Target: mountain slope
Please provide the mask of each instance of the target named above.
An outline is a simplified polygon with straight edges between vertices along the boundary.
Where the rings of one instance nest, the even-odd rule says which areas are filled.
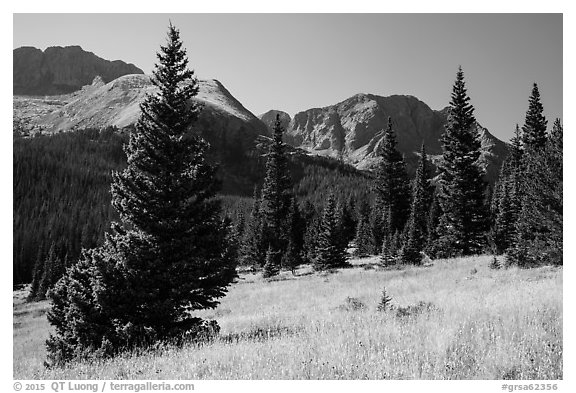
[[[120,77],[106,84],[99,78],[95,78],[93,83],[72,94],[46,99],[19,96],[14,98],[14,108],[15,116],[29,120],[34,133],[41,131],[48,134],[87,128],[103,129],[108,127],[127,128],[134,126],[140,115],[140,105],[148,94],[154,94],[157,88],[153,85],[147,75],[133,74]],[[204,107],[193,129],[211,144],[206,158],[211,162],[220,164],[224,192],[251,196],[255,182],[259,182],[260,176],[256,171],[260,153],[256,148],[256,139],[260,136],[267,136],[268,132],[265,125],[232,96],[230,92],[218,80],[199,80],[199,94],[194,99]]]
[[[122,128],[135,124],[140,114],[140,105],[144,100],[147,94],[153,94],[158,90],[151,82],[149,76],[135,74],[122,76],[104,85],[94,84],[87,87],[71,101],[59,109],[38,119],[38,124],[44,125],[44,130],[49,132],[64,131],[76,128],[104,128],[110,126]],[[266,128],[254,115],[242,106],[218,80],[199,80],[199,92],[195,99],[203,105],[204,109],[201,116],[226,117],[226,129],[238,129],[247,124],[258,134],[266,134]],[[222,120],[215,120],[222,126]]]
[[[296,114],[288,126],[287,141],[293,145],[304,149],[313,154],[340,158],[360,169],[369,169],[374,167],[378,160],[377,151],[383,137],[383,131],[386,127],[388,116],[392,117],[393,123],[397,134],[398,148],[404,155],[410,172],[414,171],[418,158],[417,154],[423,142],[434,162],[442,154],[441,139],[447,119],[447,110],[435,111],[423,102],[412,96],[396,95],[385,97],[369,94],[358,94],[337,104],[322,108],[314,108]],[[493,180],[497,176],[499,168],[507,150],[505,144],[493,136],[484,128],[477,124],[482,144],[482,163],[487,167],[489,179]]]
[[[132,74],[143,74],[142,70],[132,64],[128,64],[120,60],[110,61],[100,58],[93,53],[85,51],[79,46],[72,46],[62,47],[57,46],[48,48],[44,51],[33,47],[21,47],[13,50],[13,94],[20,95],[54,95],[70,93],[78,90],[83,86],[91,83],[97,75],[101,76],[104,82],[109,82],[123,75]]]

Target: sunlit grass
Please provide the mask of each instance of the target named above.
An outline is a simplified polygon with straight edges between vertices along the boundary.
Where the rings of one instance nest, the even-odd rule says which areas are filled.
[[[45,356],[44,342],[50,329],[42,312],[46,304],[21,304],[15,306],[14,347],[14,377],[20,379],[398,379],[562,379],[562,269],[553,268],[492,270],[488,268],[491,257],[482,257],[435,261],[435,266],[427,268],[410,267],[398,270],[384,270],[372,267],[369,259],[355,261],[355,267],[332,274],[306,274],[310,269],[301,269],[298,278],[284,272],[276,281],[266,281],[256,275],[242,275],[216,310],[204,310],[200,316],[217,320],[222,329],[219,338],[212,343],[181,348],[166,346],[138,354],[127,354],[106,361],[74,363],[63,369],[45,369],[42,364]],[[396,307],[413,305],[421,301],[433,303],[431,309],[401,317],[395,311],[377,312],[377,306],[384,286]],[[348,297],[365,307],[344,307]]]

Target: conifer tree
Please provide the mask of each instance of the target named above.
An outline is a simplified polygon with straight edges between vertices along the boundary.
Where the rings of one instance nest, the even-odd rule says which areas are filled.
[[[509,251],[516,242],[517,234],[516,230],[523,197],[523,193],[525,177],[525,158],[524,149],[522,145],[522,134],[517,123],[516,125],[514,135],[509,144],[509,153],[502,165],[499,177],[495,186],[495,190],[491,204],[492,226],[490,234],[492,245],[495,253],[500,254]]]
[[[498,192],[494,194],[493,210],[495,210],[493,227],[491,234],[495,254],[501,254],[512,245],[515,234],[515,229],[517,217],[514,205],[513,184],[514,174],[511,165],[512,160],[507,158],[502,166],[498,182],[496,186]]]
[[[427,238],[427,214],[429,210],[431,199],[430,171],[428,166],[426,153],[424,144],[422,144],[420,159],[413,185],[411,213],[407,226],[407,238],[406,243],[402,250],[401,259],[403,263],[410,264],[420,264],[422,258],[420,252],[424,250]]]
[[[59,258],[56,252],[56,247],[53,241],[45,259],[42,271],[42,275],[40,280],[35,299],[38,300],[44,300],[49,289],[51,289],[55,283],[61,276],[64,270],[62,261]]]
[[[51,362],[63,362],[80,353],[114,353],[125,347],[148,344],[161,340],[180,340],[188,333],[197,331],[203,321],[191,314],[196,310],[215,307],[236,275],[233,257],[228,246],[228,229],[221,218],[220,200],[215,197],[218,186],[214,176],[216,170],[205,162],[206,142],[191,128],[197,120],[200,108],[191,98],[198,93],[198,82],[187,66],[188,60],[177,29],[170,24],[167,42],[161,49],[151,80],[158,90],[147,95],[140,107],[142,113],[126,147],[128,165],[124,171],[113,174],[112,205],[118,212],[122,223],[112,223],[112,230],[101,247],[86,251],[79,262],[72,267],[51,293],[52,307],[48,319],[57,329],[47,342]]]
[[[490,208],[492,218],[490,235],[492,246],[496,254],[504,253],[508,248],[512,246],[516,237],[516,227],[519,213],[521,208],[522,194],[524,179],[523,159],[524,155],[522,146],[521,133],[518,125],[516,125],[514,136],[509,145],[509,153],[502,165],[499,177],[495,187]]]
[[[260,268],[264,266],[265,262],[265,250],[264,246],[262,214],[261,215],[260,200],[256,189],[254,192],[254,201],[252,210],[248,222],[247,222],[240,250],[240,264],[244,266],[251,266],[255,268]]]
[[[362,200],[358,208],[357,215],[357,219],[358,223],[356,229],[356,234],[355,238],[356,248],[355,254],[358,256],[366,256],[372,254],[376,254],[375,249],[377,248],[374,244],[373,230],[370,219],[371,213],[370,205],[368,200],[365,196]]]
[[[234,231],[239,240],[243,239],[245,230],[246,222],[244,214],[242,211],[238,211],[237,217]]]
[[[383,220],[384,224],[383,231],[383,240],[379,250],[381,265],[386,266],[396,264],[399,248],[401,245],[399,232],[393,230],[390,218],[391,214],[391,208],[389,207],[384,213]]]
[[[404,238],[403,234],[398,231],[396,231],[392,236],[392,249],[394,252],[394,256],[397,260],[399,255],[402,250],[403,246],[403,238]]]
[[[389,210],[391,214],[389,218],[391,227],[393,231],[402,231],[406,223],[410,213],[410,194],[409,179],[406,171],[403,157],[396,147],[396,135],[392,125],[392,120],[389,116],[387,126],[379,153],[381,160],[376,170],[375,193],[376,191],[377,204],[376,213],[381,220],[383,213]],[[376,244],[381,244],[382,240],[382,233],[376,233]]]
[[[290,238],[287,249],[286,253],[282,258],[282,262],[281,260],[282,267],[292,272],[294,275],[297,267],[303,263],[302,253],[302,249],[299,249],[295,244],[294,239]]]
[[[315,270],[327,270],[327,269],[344,267],[348,266],[346,251],[342,243],[340,236],[340,230],[339,226],[340,222],[334,195],[330,193],[323,214],[319,230],[316,257],[314,261],[314,266]]]
[[[390,208],[388,207],[384,208],[383,205],[376,205],[374,213],[370,216],[371,238],[372,238],[370,242],[373,246],[373,249],[368,253],[373,254],[377,254],[379,250],[377,246],[379,244],[390,234],[391,220]]]
[[[265,263],[263,269],[263,278],[269,278],[278,274],[280,270],[280,261],[279,263],[280,255],[280,251],[274,251],[270,245],[266,254]]]
[[[241,238],[239,235],[240,228],[234,224],[231,218],[228,214],[224,214],[222,221],[222,225],[226,230],[227,234],[226,241],[227,247],[235,266],[237,266],[239,262],[241,242]]]
[[[463,72],[460,66],[453,88],[448,121],[442,138],[443,148],[443,156],[440,165],[440,188],[439,199],[443,214],[440,218],[438,230],[439,236],[438,242],[439,250],[445,256],[469,255],[479,253],[483,250],[488,223],[488,215],[484,201],[485,183],[483,179],[483,171],[479,165],[480,151],[480,142],[475,124],[474,109],[470,102],[465,85]]]
[[[262,189],[261,204],[264,246],[267,248],[272,247],[273,255],[286,253],[290,235],[289,230],[285,224],[288,218],[292,197],[292,183],[288,169],[288,164],[285,152],[286,147],[283,141],[284,126],[282,126],[279,114],[277,114],[273,130],[273,140],[268,153],[266,167],[266,175]]]
[[[369,218],[362,214],[359,218],[356,235],[355,241],[356,245],[355,255],[359,257],[364,257],[369,255],[373,253],[373,247],[374,249],[372,232],[370,228]]]
[[[289,239],[286,252],[282,259],[282,266],[288,269],[294,273],[296,267],[303,263],[302,255],[304,247],[304,238],[305,224],[303,219],[300,214],[298,204],[294,198],[291,204],[289,216],[287,221],[289,234]]]
[[[522,139],[522,135],[518,124],[516,124],[514,135],[510,142],[509,151],[510,160],[512,168],[520,168],[522,160],[523,154]]]
[[[519,211],[520,213],[523,194],[523,188],[525,184],[524,174],[525,170],[524,165],[524,153],[521,142],[521,134],[518,125],[516,125],[515,134],[511,141],[509,158],[507,158],[509,170],[507,174],[504,178],[508,185],[510,197],[511,218],[513,222],[517,222]]]
[[[439,236],[437,231],[439,223],[439,220],[442,214],[441,207],[438,200],[438,194],[434,188],[433,192],[429,212],[427,215],[427,237],[425,249],[426,254],[427,254],[434,258],[439,254],[438,245],[438,240]]]
[[[352,197],[348,202],[349,203],[344,204],[341,210],[342,211],[341,222],[343,241],[347,246],[351,241],[353,241],[356,235],[356,230],[357,224],[355,216],[355,203]]]
[[[307,263],[312,263],[316,260],[318,248],[319,239],[318,235],[319,235],[321,229],[321,225],[322,217],[316,215],[311,218],[306,228],[306,233],[304,239],[304,254]]]
[[[398,262],[399,242],[400,244],[399,238],[400,236],[398,231],[391,233],[387,233],[384,238],[381,248],[380,257],[380,262],[382,266],[390,266],[395,264]]]
[[[548,264],[563,265],[562,251],[563,247],[563,176],[562,127],[558,121],[546,143],[544,148],[528,150],[524,158],[525,172],[521,208],[516,225],[516,237],[514,243],[508,251],[508,262],[523,267],[528,267]]]
[[[523,132],[522,138],[524,149],[539,149],[544,148],[546,141],[547,120],[543,114],[543,107],[540,101],[540,95],[538,87],[535,82],[529,99],[529,107],[526,114],[525,123],[522,128]]]
[[[559,118],[556,118],[553,124],[553,127],[548,139],[550,148],[560,157],[562,156],[563,144],[563,127]]]
[[[28,301],[32,301],[36,300],[40,286],[40,282],[42,278],[44,267],[44,260],[43,249],[42,244],[38,249],[38,251],[34,267],[33,274],[33,280],[32,280],[30,292],[28,296]]]

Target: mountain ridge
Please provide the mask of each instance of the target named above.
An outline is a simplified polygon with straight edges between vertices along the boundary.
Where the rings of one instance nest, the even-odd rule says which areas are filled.
[[[296,113],[286,128],[286,141],[293,146],[306,150],[311,154],[336,158],[353,165],[359,169],[373,169],[379,161],[377,150],[382,141],[383,132],[387,126],[388,117],[392,118],[394,128],[396,132],[399,152],[403,153],[410,173],[414,172],[417,164],[420,147],[423,142],[432,160],[437,163],[442,153],[441,139],[447,119],[447,107],[440,110],[433,110],[424,102],[412,95],[393,94],[387,97],[369,93],[358,93],[333,105],[310,109]],[[480,162],[487,171],[487,178],[492,181],[497,178],[500,166],[507,152],[506,145],[477,122],[476,126],[482,145],[482,156]]]
[[[144,72],[133,64],[118,60],[106,60],[91,52],[83,50],[78,44],[69,46],[50,46],[43,51],[32,46],[23,46],[13,50],[13,95],[52,95],[67,94],[81,89],[81,87],[88,84],[98,75],[106,82],[110,82],[120,76],[128,74],[143,74]]]
[[[335,158],[362,170],[371,170],[377,165],[379,158],[377,153],[388,118],[392,118],[397,137],[398,149],[404,154],[409,173],[413,173],[417,164],[419,147],[424,143],[433,162],[438,162],[442,152],[441,139],[447,119],[447,108],[433,110],[424,102],[412,95],[395,94],[387,96],[361,92],[331,105],[303,110],[291,117],[288,113],[275,109],[257,116],[244,107],[217,79],[199,80],[199,93],[194,99],[204,107],[199,119],[198,127],[211,145],[234,150],[252,148],[258,136],[270,135],[278,114],[285,129],[285,142],[307,154]],[[14,97],[14,111],[30,120],[33,126],[48,133],[84,128],[129,127],[135,124],[140,114],[139,106],[147,94],[152,94],[156,90],[148,75],[139,72],[119,76],[111,79],[98,74],[93,76],[81,86],[68,95],[40,98]],[[507,150],[506,145],[478,123],[476,125],[482,144],[482,163],[487,170],[489,179],[495,179]],[[104,60],[78,46],[46,48],[47,53],[63,51],[95,57],[109,64],[115,63]],[[14,49],[38,54],[44,52],[32,47]],[[74,55],[68,68],[78,67],[81,63],[74,62]],[[19,72],[15,55],[15,75]],[[15,76],[14,85],[18,83]]]

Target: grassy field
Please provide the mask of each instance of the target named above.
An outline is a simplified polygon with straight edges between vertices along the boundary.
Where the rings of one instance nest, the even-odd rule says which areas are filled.
[[[25,304],[23,292],[14,292],[14,379],[563,379],[562,294],[562,269],[549,267],[527,270],[516,269],[490,270],[490,256],[435,261],[432,267],[409,267],[399,270],[384,270],[372,265],[375,259],[354,260],[355,267],[328,274],[311,273],[308,269],[301,269],[297,278],[286,272],[273,281],[267,281],[255,275],[242,275],[216,310],[203,311],[200,316],[217,320],[222,329],[219,338],[209,344],[176,348],[167,346],[137,354],[133,353],[102,362],[74,363],[63,369],[44,369],[45,354],[44,343],[50,332],[46,317],[47,302]],[[384,286],[396,308],[414,305],[403,313],[396,310],[381,312],[376,309]],[[415,307],[421,301],[428,303],[426,307]]]

